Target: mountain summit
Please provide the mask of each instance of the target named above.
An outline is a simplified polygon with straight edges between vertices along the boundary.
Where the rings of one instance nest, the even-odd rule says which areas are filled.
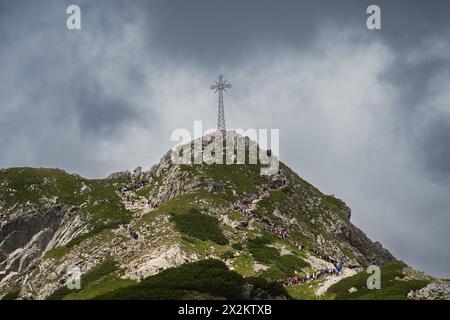
[[[351,223],[351,210],[343,201],[323,193],[300,177],[284,163],[280,163],[278,173],[271,176],[260,176],[261,164],[220,165],[190,165],[172,163],[170,151],[148,171],[138,168],[132,173],[125,171],[112,174],[107,179],[91,180],[56,169],[13,168],[0,171],[0,297],[26,299],[149,299],[184,298],[199,299],[222,298],[238,299],[257,298],[341,299],[364,298],[406,298],[435,280],[397,261],[380,243],[371,241],[363,232]],[[370,265],[380,266],[384,283],[390,290],[369,290],[366,286],[367,275],[365,268]],[[80,287],[69,289],[76,273],[81,273]]]

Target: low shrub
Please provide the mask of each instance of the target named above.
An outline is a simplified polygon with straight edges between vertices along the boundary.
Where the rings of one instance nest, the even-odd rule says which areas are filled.
[[[219,223],[217,218],[201,213],[198,209],[194,208],[190,208],[187,213],[172,213],[171,215],[177,229],[183,234],[197,238],[201,240],[210,240],[220,245],[224,245],[228,244],[228,241],[219,227]]]

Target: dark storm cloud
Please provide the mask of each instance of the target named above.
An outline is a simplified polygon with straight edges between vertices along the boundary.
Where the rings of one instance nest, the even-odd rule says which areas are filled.
[[[407,51],[415,47],[420,43],[425,40],[435,36],[440,37],[445,35],[449,30],[448,10],[450,9],[450,4],[445,0],[417,1],[398,0],[396,1],[385,0],[383,1],[366,1],[365,3],[375,3],[380,5],[382,9],[382,22],[384,31],[379,34],[391,46],[401,51],[398,52],[403,54]]]
[[[243,127],[278,127],[282,129],[282,157],[295,169],[323,189],[343,197],[353,208],[356,223],[402,258],[433,273],[448,276],[450,259],[447,248],[449,229],[450,158],[448,144],[450,140],[450,86],[450,25],[448,1],[360,1],[239,0],[65,1],[18,1],[0,0],[0,151],[0,166],[57,166],[91,177],[101,177],[113,171],[154,162],[170,147],[166,138],[175,127],[191,125],[193,119],[215,119],[209,105],[215,100],[207,88],[218,72],[227,73],[234,86],[225,103],[236,103],[239,107],[227,109],[227,119]],[[68,31],[65,27],[65,10],[68,4],[80,4],[82,11],[82,31]],[[367,5],[378,3],[382,10],[382,31],[368,31],[365,24]]]
[[[122,124],[131,122],[135,119],[138,119],[136,111],[128,106],[126,101],[116,98],[111,99],[109,96],[102,93],[103,89],[96,84],[90,84],[90,85],[82,87],[78,93],[78,99],[76,102],[80,118],[81,130],[84,134],[88,134],[90,136],[98,137],[104,135],[111,135],[113,131],[120,129]]]
[[[150,16],[159,34],[154,44],[161,45],[173,58],[186,59],[211,68],[231,63],[236,64],[251,58],[254,50],[274,50],[288,46],[299,48],[305,51],[310,50],[309,46],[314,40],[316,34],[322,25],[327,24],[343,27],[352,23],[364,21],[359,13],[364,12],[364,6],[356,2],[351,6],[349,2],[325,1],[326,2],[310,1],[286,0],[277,2],[268,0],[226,1],[215,0],[209,1],[184,1],[180,0],[164,1],[157,1],[145,2],[144,9]]]
[[[450,137],[450,115],[444,116],[441,115],[440,117],[431,121],[430,122],[421,138],[418,139],[420,144],[423,148],[424,159],[426,167],[429,168],[430,172],[433,174],[434,180],[447,184],[450,183],[450,149],[449,145]]]
[[[119,78],[131,88],[138,86],[143,77],[139,67],[140,56],[127,63],[126,69],[121,67],[122,62],[119,56],[115,56],[111,45],[123,41],[125,36],[122,24],[117,24],[116,16],[119,12],[108,7],[94,7],[86,3],[87,8],[91,7],[93,11],[83,10],[83,27],[93,31],[82,33],[71,33],[65,28],[66,8],[71,1],[20,2],[16,6],[3,0],[0,23],[2,71],[0,75],[2,103],[2,116],[0,120],[2,136],[0,142],[3,147],[2,166],[25,165],[49,165],[62,167],[88,175],[100,176],[104,174],[102,167],[92,156],[96,143],[101,143],[107,135],[111,139],[119,134],[125,125],[134,125],[140,121],[135,105],[131,103],[128,97],[110,88],[111,82],[102,80],[98,75],[103,69],[111,70],[110,76]],[[108,65],[102,65],[102,58],[112,50]],[[73,154],[80,155],[78,161],[73,160]]]
[[[450,180],[450,164],[448,160],[446,141],[450,141],[450,124],[448,120],[448,101],[441,101],[445,105],[437,109],[432,108],[430,100],[436,93],[436,76],[444,72],[448,73],[450,69],[450,56],[448,52],[449,48],[450,26],[449,16],[450,4],[446,1],[389,1],[381,2],[383,10],[383,31],[380,38],[395,51],[395,57],[383,76],[383,80],[397,87],[399,100],[394,114],[397,122],[397,132],[409,147],[409,151],[415,155],[417,161],[421,164],[420,169],[430,174],[433,180],[448,184]],[[418,51],[421,56],[416,58],[408,59],[413,54]]]
[[[446,70],[450,70],[450,57],[434,57],[426,58],[422,61],[406,62],[401,57],[397,57],[393,63],[394,67],[386,73],[386,80],[393,85],[400,84],[398,94],[398,107],[395,111],[395,115],[399,121],[398,132],[410,147],[410,152],[417,154],[417,159],[422,165],[422,169],[430,173],[434,179],[443,183],[450,183],[450,164],[448,154],[449,149],[446,141],[450,141],[450,122],[448,118],[448,100],[440,102],[440,108],[433,108],[433,102],[429,99],[436,94],[436,87],[440,85],[436,81],[436,77]]]

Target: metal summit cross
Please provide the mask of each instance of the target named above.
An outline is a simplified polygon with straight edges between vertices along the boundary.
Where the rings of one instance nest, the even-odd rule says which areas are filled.
[[[214,90],[214,93],[219,93],[218,102],[218,114],[217,129],[221,131],[225,131],[226,130],[225,119],[224,109],[223,98],[223,92],[227,89],[231,88],[231,84],[228,84],[226,80],[224,82],[223,77],[223,75],[219,75],[219,82],[215,81],[214,80],[215,84],[210,87],[211,90]]]

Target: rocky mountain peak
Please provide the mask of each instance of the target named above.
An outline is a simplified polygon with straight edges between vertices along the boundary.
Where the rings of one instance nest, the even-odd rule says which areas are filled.
[[[103,281],[109,281],[119,288],[135,285],[168,269],[211,259],[222,261],[229,269],[245,277],[259,277],[261,281],[280,282],[299,274],[342,268],[346,278],[371,264],[383,265],[397,260],[377,242],[373,242],[359,229],[350,222],[351,210],[343,201],[331,195],[326,195],[300,177],[285,164],[280,162],[278,171],[272,175],[261,175],[262,164],[181,164],[172,162],[172,151],[168,151],[159,162],[147,170],[138,167],[133,172],[125,171],[114,173],[102,180],[89,180],[57,170],[23,168],[0,171],[0,294],[6,294],[15,288],[21,288],[18,297],[40,299],[62,295],[75,298],[77,293],[65,292],[64,286],[74,266],[87,276],[99,268],[112,268]],[[245,145],[248,152],[253,142],[249,140]],[[328,287],[323,287],[319,293],[324,293]],[[202,143],[202,151],[208,144]]]

